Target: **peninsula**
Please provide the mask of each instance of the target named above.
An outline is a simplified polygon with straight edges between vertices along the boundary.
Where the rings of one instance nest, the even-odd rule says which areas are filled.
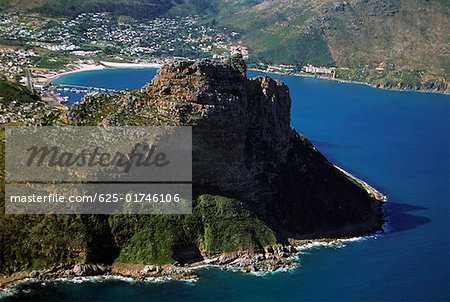
[[[381,229],[383,218],[381,208],[382,195],[368,185],[334,166],[303,136],[291,128],[290,112],[291,100],[288,87],[282,83],[269,77],[247,78],[245,62],[238,56],[225,63],[207,61],[177,61],[163,67],[152,81],[139,90],[89,96],[66,111],[48,107],[48,113],[23,120],[24,114],[13,115],[14,103],[8,103],[9,123],[52,125],[104,126],[145,125],[191,125],[193,130],[193,181],[194,199],[192,215],[141,215],[13,216],[0,213],[0,273],[18,278],[29,276],[44,279],[48,278],[116,274],[138,278],[159,277],[192,278],[195,268],[201,265],[217,265],[225,267],[237,267],[245,271],[267,271],[299,265],[289,257],[296,254],[295,245],[320,239],[331,241],[371,233]],[[23,102],[41,102],[33,97]]]

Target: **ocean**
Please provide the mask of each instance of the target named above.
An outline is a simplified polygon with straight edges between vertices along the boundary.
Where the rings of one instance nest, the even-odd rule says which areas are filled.
[[[133,282],[122,279],[92,280],[80,282],[26,282],[0,294],[8,301],[27,301],[31,299],[77,301],[133,301],[152,300],[172,301],[187,300],[254,301],[295,300],[316,301],[320,300],[397,301],[450,301],[449,261],[450,145],[450,96],[430,93],[387,91],[362,85],[342,83],[327,80],[272,74],[289,86],[292,99],[292,127],[305,135],[334,163],[369,183],[388,197],[385,207],[388,219],[385,233],[344,243],[333,247],[315,246],[299,253],[300,267],[289,271],[258,276],[211,268],[201,269],[199,282]],[[106,70],[73,74],[57,79],[60,83],[120,89],[140,87],[154,76],[155,70]],[[257,72],[249,72],[250,76],[262,75]]]

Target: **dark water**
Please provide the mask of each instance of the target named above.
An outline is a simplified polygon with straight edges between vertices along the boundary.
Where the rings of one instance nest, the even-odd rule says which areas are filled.
[[[374,238],[349,243],[339,248],[314,248],[300,254],[301,267],[286,273],[278,273],[262,277],[211,269],[200,270],[201,279],[196,283],[175,282],[157,283],[137,283],[121,281],[94,281],[77,284],[65,282],[23,285],[18,287],[16,295],[8,299],[19,301],[35,298],[39,299],[80,301],[93,300],[126,300],[130,301],[149,300],[327,300],[400,300],[406,301],[450,300],[449,266],[450,138],[450,96],[424,93],[385,91],[355,84],[343,84],[319,79],[272,75],[289,85],[292,97],[292,126],[312,140],[333,162],[376,187],[388,196],[387,210],[390,220],[387,232]],[[95,74],[87,84],[102,83],[114,86],[118,71],[102,71]],[[132,88],[136,70],[130,70],[127,84]],[[154,74],[142,71],[141,84]],[[73,79],[84,81],[83,74],[69,76]]]

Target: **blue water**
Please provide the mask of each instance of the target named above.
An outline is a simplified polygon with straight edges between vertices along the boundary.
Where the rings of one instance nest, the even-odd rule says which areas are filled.
[[[114,69],[90,71],[70,74],[58,78],[52,82],[59,84],[77,85],[82,86],[121,90],[130,89],[135,89],[141,87],[151,80],[155,76],[157,69],[151,68],[137,68],[135,69]],[[68,106],[70,106],[74,103],[79,101],[84,97],[84,93],[63,92],[59,95],[69,97]]]
[[[292,126],[310,138],[323,153],[335,163],[376,187],[388,196],[387,210],[389,219],[389,231],[377,238],[347,244],[345,248],[316,248],[300,255],[301,267],[289,272],[257,277],[236,272],[226,272],[216,269],[205,269],[200,271],[201,279],[196,283],[171,282],[155,284],[118,281],[90,282],[79,284],[61,282],[20,286],[14,300],[26,300],[32,297],[41,299],[82,301],[89,300],[234,300],[394,300],[413,301],[450,300],[449,263],[450,141],[450,96],[426,93],[386,91],[355,84],[343,84],[325,80],[277,75],[272,75],[290,86],[292,100]],[[84,74],[78,74],[58,79],[71,84],[82,83],[89,86],[101,82],[108,88],[133,88],[132,84],[139,76],[135,70],[129,70],[130,76],[124,71],[126,81],[119,86],[114,86],[117,82],[116,71],[96,71],[87,81]],[[139,86],[155,73],[142,71]]]

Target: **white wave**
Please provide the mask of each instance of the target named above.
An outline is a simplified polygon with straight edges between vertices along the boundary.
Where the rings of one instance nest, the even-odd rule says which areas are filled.
[[[332,248],[339,249],[344,248],[346,247],[348,243],[359,242],[361,242],[369,239],[373,239],[376,237],[374,233],[373,235],[371,235],[356,237],[341,239],[337,239],[329,241],[320,241],[320,240],[309,243],[296,248],[300,255],[301,254],[310,254],[309,250],[310,251],[315,250],[323,248]]]
[[[294,267],[283,268],[279,268],[275,270],[264,271],[260,271],[250,272],[247,274],[258,277],[264,277],[273,276],[273,275],[282,273],[284,274],[288,273],[292,273],[295,269],[299,268],[301,266],[292,266]]]
[[[26,279],[19,280],[12,283],[8,285],[4,288],[0,289],[0,301],[9,297],[15,296],[21,292],[24,292],[29,293],[30,291],[26,289],[24,290],[21,289],[21,286],[27,284],[32,283],[37,281],[34,279],[28,278],[24,278]]]
[[[7,299],[5,298],[11,297],[18,294],[19,293],[19,289],[15,286],[8,286],[8,287],[1,289],[0,290],[0,300]]]
[[[119,281],[131,283],[136,282],[136,280],[130,277],[128,277],[117,275],[107,275],[103,276],[99,276],[105,280]]]

